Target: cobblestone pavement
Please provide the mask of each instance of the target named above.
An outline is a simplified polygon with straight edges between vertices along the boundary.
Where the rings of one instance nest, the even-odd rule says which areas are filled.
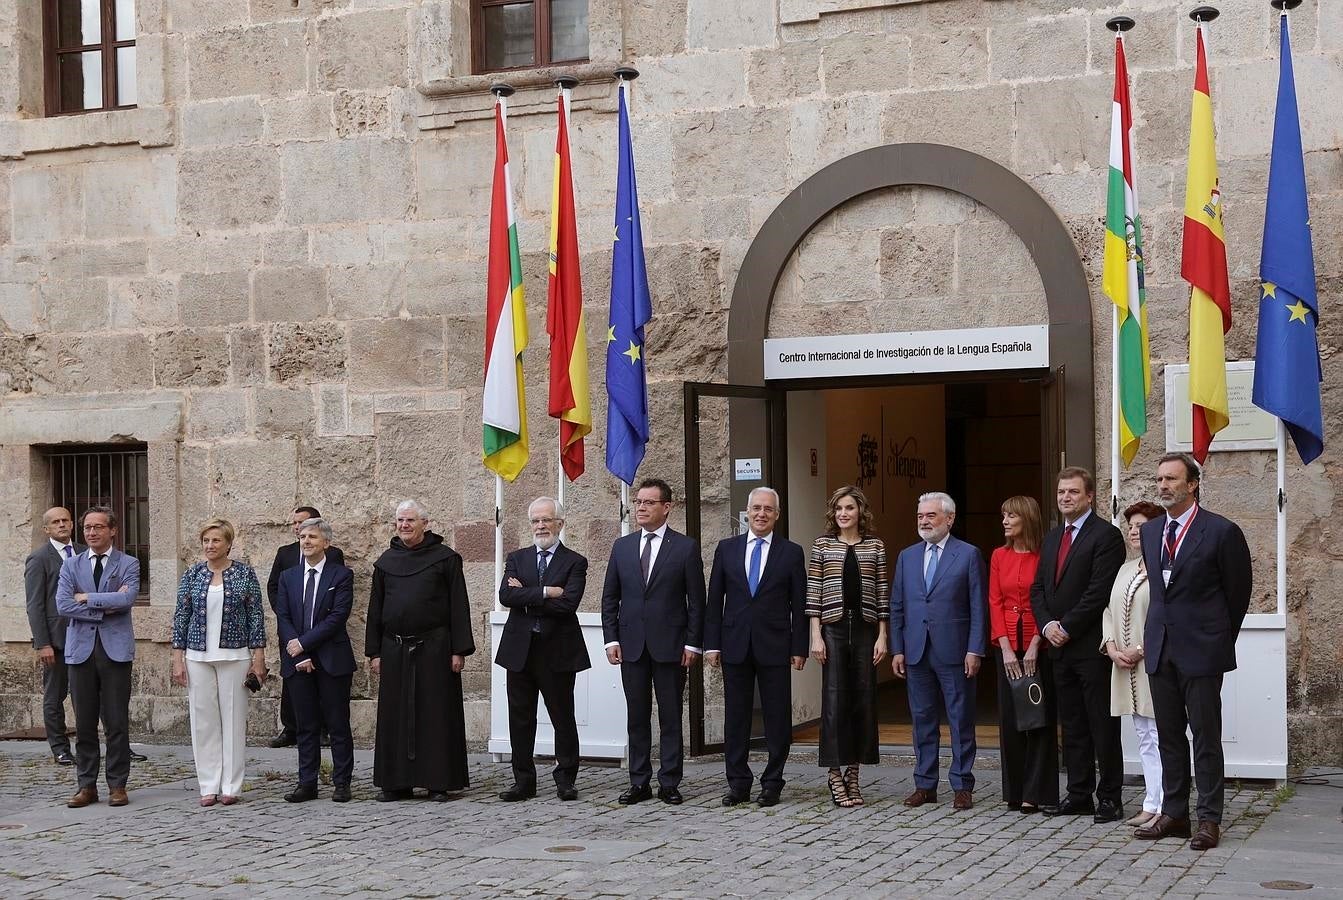
[[[245,802],[233,807],[198,808],[189,747],[139,747],[151,760],[133,766],[129,808],[68,810],[63,803],[75,788],[72,770],[54,765],[42,744],[0,742],[0,897],[264,897],[268,896],[431,897],[828,897],[1192,897],[1230,894],[1216,887],[1219,874],[1275,807],[1273,791],[1229,784],[1223,845],[1210,853],[1193,853],[1183,841],[1138,842],[1123,825],[1094,826],[1088,818],[1049,819],[1010,812],[1000,800],[997,772],[982,771],[974,811],[952,811],[949,792],[935,805],[909,811],[899,803],[912,787],[908,762],[897,759],[864,770],[866,806],[853,810],[832,809],[814,756],[795,752],[781,805],[722,808],[722,759],[688,762],[680,808],[654,801],[623,808],[614,801],[627,779],[621,769],[585,765],[579,777],[580,801],[562,804],[548,791],[531,802],[505,804],[495,794],[512,782],[508,765],[472,756],[472,789],[450,802],[374,803],[370,752],[357,753],[353,803],[331,804],[327,786],[318,801],[296,805],[283,802],[297,766],[294,752],[250,750]],[[1126,788],[1129,810],[1136,809],[1139,789]]]

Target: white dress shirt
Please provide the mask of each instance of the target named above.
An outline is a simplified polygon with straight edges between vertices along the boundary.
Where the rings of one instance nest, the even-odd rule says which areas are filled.
[[[301,598],[306,596],[308,572],[316,572],[315,578],[314,595],[312,609],[308,612],[309,620],[300,624],[301,629],[305,631],[312,629],[312,620],[319,599],[316,594],[316,585],[320,584],[326,561],[325,554],[315,566],[307,562],[306,558],[302,557],[304,569]]]
[[[71,543],[61,543],[53,539],[49,538],[49,541],[52,546],[61,557],[63,559],[67,558],[66,553],[67,548],[71,549],[71,554],[72,558],[74,555]]]
[[[772,544],[772,531],[764,535],[757,535],[753,532],[748,533],[745,558],[745,571],[749,582],[752,556],[755,551],[757,539],[764,541],[760,545],[760,566],[758,574],[763,576]]]

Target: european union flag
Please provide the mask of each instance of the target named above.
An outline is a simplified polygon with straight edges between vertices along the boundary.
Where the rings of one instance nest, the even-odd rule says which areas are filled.
[[[1287,18],[1280,16],[1280,71],[1260,269],[1262,291],[1259,311],[1253,403],[1282,420],[1304,463],[1311,463],[1324,449],[1320,386],[1322,375],[1317,338],[1318,306],[1299,119],[1293,73]]]
[[[632,485],[649,437],[649,429],[644,350],[644,327],[653,315],[644,257],[633,157],[626,100],[626,82],[622,80],[619,93],[618,175],[606,363],[606,385],[608,397],[606,464],[609,471],[624,482]]]

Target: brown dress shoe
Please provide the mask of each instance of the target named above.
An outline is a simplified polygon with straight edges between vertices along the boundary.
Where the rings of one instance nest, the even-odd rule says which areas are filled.
[[[1175,819],[1162,813],[1147,825],[1135,829],[1134,836],[1139,839],[1148,840],[1154,840],[1169,837],[1189,838],[1191,834],[1190,825],[1188,818]]]
[[[123,787],[119,788],[110,788],[108,805],[112,807],[122,807],[128,805],[129,801],[126,789]]]
[[[909,796],[904,799],[903,804],[908,807],[915,808],[927,803],[935,803],[937,800],[936,790],[927,790],[920,788],[916,788]]]
[[[1220,832],[1218,823],[1208,820],[1199,821],[1197,830],[1190,842],[1190,848],[1197,851],[1203,851],[1215,848],[1219,845]]]
[[[67,802],[68,808],[82,808],[99,802],[99,796],[96,787],[86,787],[78,790]]]
[[[954,795],[953,808],[957,810],[970,810],[973,806],[972,792],[968,790],[957,790]]]

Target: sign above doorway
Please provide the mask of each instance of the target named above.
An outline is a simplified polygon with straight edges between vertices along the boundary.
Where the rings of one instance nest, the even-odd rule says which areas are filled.
[[[764,373],[767,380],[900,374],[911,374],[1049,368],[1048,325],[1030,325],[948,330],[765,339],[764,344]]]

